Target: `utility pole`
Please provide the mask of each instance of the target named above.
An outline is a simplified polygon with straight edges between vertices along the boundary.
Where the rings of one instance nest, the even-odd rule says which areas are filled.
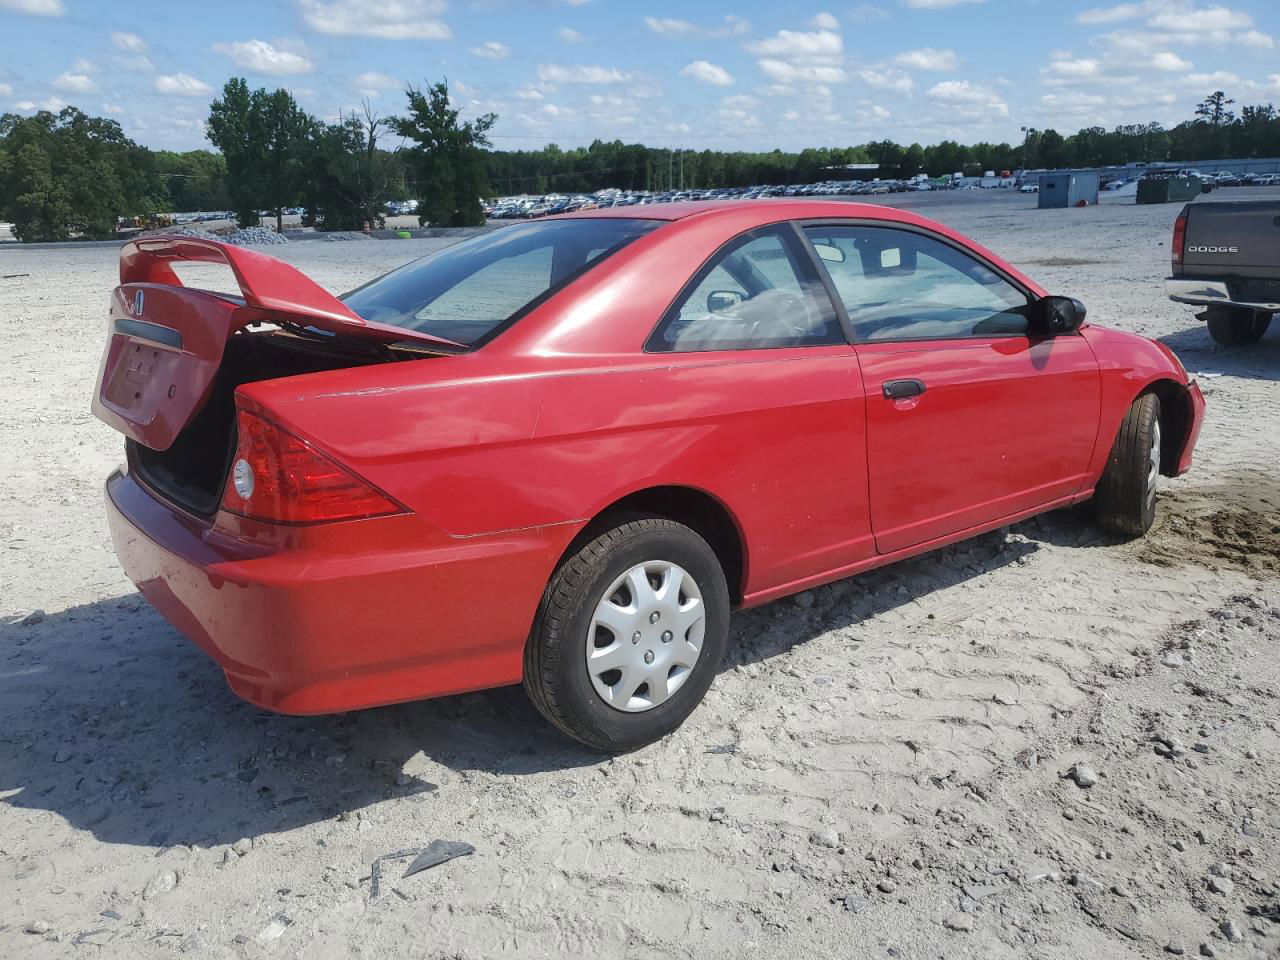
[[[683,192],[685,186],[683,170],[683,148],[679,148],[679,155],[680,159],[679,164],[679,172],[680,188]]]

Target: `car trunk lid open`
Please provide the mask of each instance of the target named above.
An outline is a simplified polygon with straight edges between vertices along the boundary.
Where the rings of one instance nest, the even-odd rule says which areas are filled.
[[[112,296],[108,334],[93,405],[93,413],[126,436],[129,465],[157,493],[190,513],[211,517],[219,507],[238,445],[236,390],[240,385],[336,369],[463,352],[464,346],[426,334],[367,321],[288,264],[262,254],[204,239],[164,237],[134,240],[121,249],[120,284]],[[239,296],[184,287],[172,267],[175,261],[213,262],[229,266],[240,289]]]
[[[288,264],[253,251],[199,238],[163,237],[133,240],[121,249],[120,284],[112,297],[109,332],[92,410],[98,417],[133,440],[155,451],[165,451],[205,405],[223,360],[226,343],[236,333],[254,324],[272,323],[312,329],[336,336],[390,343],[410,343],[415,349],[446,353],[460,352],[462,345],[415,331],[365,321],[339,300]],[[184,287],[171,266],[174,261],[220,262],[231,268],[242,293],[237,297]]]

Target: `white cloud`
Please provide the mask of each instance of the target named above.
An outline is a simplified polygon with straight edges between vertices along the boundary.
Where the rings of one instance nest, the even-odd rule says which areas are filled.
[[[690,63],[680,71],[681,75],[689,77],[701,83],[716,86],[728,86],[734,84],[734,79],[730,73],[722,67],[704,60],[697,60]]]
[[[51,96],[39,101],[24,100],[14,104],[15,109],[22,112],[29,112],[40,110],[56,113],[68,106],[67,102],[55,96]]]
[[[309,72],[314,69],[314,64],[302,54],[278,48],[270,43],[255,39],[246,41],[214,44],[212,49],[227,56],[241,69],[254,73],[270,75],[295,75]]]
[[[953,50],[926,47],[915,50],[907,51],[898,55],[894,59],[900,66],[929,71],[938,71],[942,72],[954,70],[959,66],[959,58]]]
[[[862,4],[849,12],[847,16],[850,21],[860,23],[882,22],[891,18],[890,13],[881,7],[871,4]]]
[[[818,64],[805,64],[768,58],[758,60],[758,67],[772,80],[781,84],[804,83],[842,83],[848,80],[844,67]]]
[[[648,16],[642,18],[650,30],[660,35],[671,37],[685,37],[699,35],[711,37],[722,37],[737,36],[750,32],[750,23],[742,18],[731,14],[725,16],[721,25],[716,27],[704,27],[690,21],[678,18],[664,18]]]
[[[212,88],[202,81],[185,73],[179,73],[168,75],[161,74],[154,77],[154,87],[160,94],[186,96],[205,96],[212,93]]]
[[[708,32],[710,36],[717,37],[737,36],[746,34],[751,31],[751,25],[746,19],[730,14],[724,17],[723,25],[716,28],[710,28]]]
[[[0,0],[0,8],[16,12],[42,16],[60,17],[65,15],[66,10],[62,0]]]
[[[55,78],[53,84],[57,89],[75,93],[88,93],[96,90],[96,85],[92,78],[83,73],[76,73],[67,71]]]
[[[120,31],[113,31],[110,36],[112,44],[123,51],[140,54],[147,52],[148,48],[146,43],[136,34]]]
[[[1202,9],[1172,9],[1158,13],[1147,21],[1148,25],[1154,28],[1180,32],[1193,32],[1238,29],[1246,29],[1252,26],[1252,18],[1247,14],[1219,6]]]
[[[1175,72],[1186,71],[1192,69],[1193,64],[1172,52],[1162,51],[1154,54],[1150,61],[1150,66],[1155,69],[1164,71]]]
[[[317,32],[341,36],[366,36],[387,39],[419,39],[444,40],[452,37],[451,29],[440,18],[448,7],[444,0],[295,0],[306,23]]]
[[[901,93],[908,93],[914,88],[914,83],[911,77],[903,71],[891,68],[887,69],[880,69],[867,68],[857,71],[857,76],[866,84],[874,89],[891,91]]]
[[[1100,61],[1090,58],[1082,58],[1080,59],[1067,59],[1054,61],[1047,66],[1044,72],[1048,75],[1059,78],[1075,80],[1090,79],[1102,76],[1103,70]]]
[[[117,55],[113,57],[113,61],[125,69],[135,72],[153,72],[155,69],[154,65],[146,55]]]
[[[544,99],[544,94],[535,88],[531,87],[526,87],[516,91],[515,96],[519,99],[529,101],[539,101]]]
[[[112,103],[102,103],[102,111],[107,114],[117,116],[122,115],[127,111],[120,105]]]
[[[568,66],[556,64],[540,64],[537,69],[537,76],[541,82],[549,84],[609,84],[625,82],[630,79],[629,75],[611,67],[595,66]]]
[[[469,52],[473,55],[484,59],[497,60],[507,59],[510,55],[510,49],[505,45],[497,41],[488,41],[476,47],[470,48]]]
[[[828,30],[821,30],[810,32],[781,30],[773,36],[747,45],[749,51],[760,55],[792,59],[839,58],[843,52],[843,40],[841,34]]]
[[[746,45],[747,50],[758,55],[757,66],[771,81],[780,85],[844,83],[847,79],[843,58],[843,39],[841,34],[830,30],[797,31],[783,29],[772,36]]]
[[[1077,15],[1076,22],[1083,24],[1108,24],[1138,18],[1148,11],[1149,4],[1143,3],[1126,3],[1111,7],[1092,8]]]
[[[1009,113],[1007,103],[995,92],[965,80],[950,80],[938,83],[927,92],[930,97],[970,116],[980,114],[993,114],[999,117],[1007,117]]]
[[[643,20],[650,30],[661,35],[670,36],[685,36],[699,33],[699,27],[692,22],[676,18],[661,18],[646,16]]]
[[[813,29],[822,30],[834,31],[840,28],[839,20],[829,12],[824,11],[816,14],[808,21],[806,25]]]
[[[1261,49],[1271,49],[1275,47],[1274,39],[1269,35],[1256,30],[1250,30],[1237,34],[1236,41],[1246,46]]]
[[[1215,71],[1187,75],[1182,79],[1185,86],[1196,89],[1223,89],[1240,86],[1243,81],[1237,74],[1227,71]]]
[[[562,27],[557,32],[559,39],[566,43],[580,43],[585,41],[585,36],[577,30],[569,27]]]
[[[0,83],[0,96],[8,96],[12,95],[12,88],[9,84],[5,83]]]
[[[368,98],[376,97],[382,91],[401,87],[402,83],[398,79],[376,71],[369,71],[353,77],[353,84],[361,95]]]
[[[986,0],[904,0],[907,6],[916,9],[945,9],[968,3],[982,3]]]
[[[1046,94],[1040,97],[1040,102],[1044,107],[1054,110],[1072,112],[1077,112],[1094,109],[1107,104],[1107,97],[1098,95],[1067,91],[1063,92]]]

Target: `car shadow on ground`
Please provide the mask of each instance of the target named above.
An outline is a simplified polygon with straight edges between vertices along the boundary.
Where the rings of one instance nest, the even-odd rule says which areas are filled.
[[[440,778],[481,774],[515,776],[599,765],[603,758],[561,737],[538,715],[518,687],[325,717],[295,718],[264,713],[232,695],[215,664],[181,638],[136,594],[64,610],[34,624],[0,623],[0,802],[14,809],[51,811],[104,842],[157,847],[181,844],[211,846],[357,812],[379,801],[433,792]],[[734,616],[725,671],[743,663],[766,660],[833,629],[850,626],[1025,557],[1045,543],[1088,545],[1107,542],[1077,511],[1062,511],[811,592],[807,600],[786,600]]]
[[[1203,323],[1156,338],[1174,351],[1190,373],[1200,378],[1203,386],[1216,375],[1275,381],[1280,379],[1280,318],[1273,321],[1267,333],[1257,343],[1235,347],[1224,347],[1214,342]]]

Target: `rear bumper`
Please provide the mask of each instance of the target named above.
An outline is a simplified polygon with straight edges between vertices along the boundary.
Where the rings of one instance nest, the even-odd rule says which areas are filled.
[[[1280,302],[1247,301],[1233,300],[1232,295],[1227,283],[1220,281],[1197,279],[1167,278],[1164,282],[1166,294],[1172,301],[1197,305],[1220,305],[1267,312],[1280,312]]]
[[[543,589],[576,524],[461,539],[448,538],[414,514],[308,528],[287,528],[284,546],[272,547],[234,539],[167,506],[129,475],[116,472],[106,483],[109,527],[120,562],[141,593],[178,630],[220,664],[234,693],[263,708],[290,714],[329,713],[516,683],[521,679],[523,650]]]

